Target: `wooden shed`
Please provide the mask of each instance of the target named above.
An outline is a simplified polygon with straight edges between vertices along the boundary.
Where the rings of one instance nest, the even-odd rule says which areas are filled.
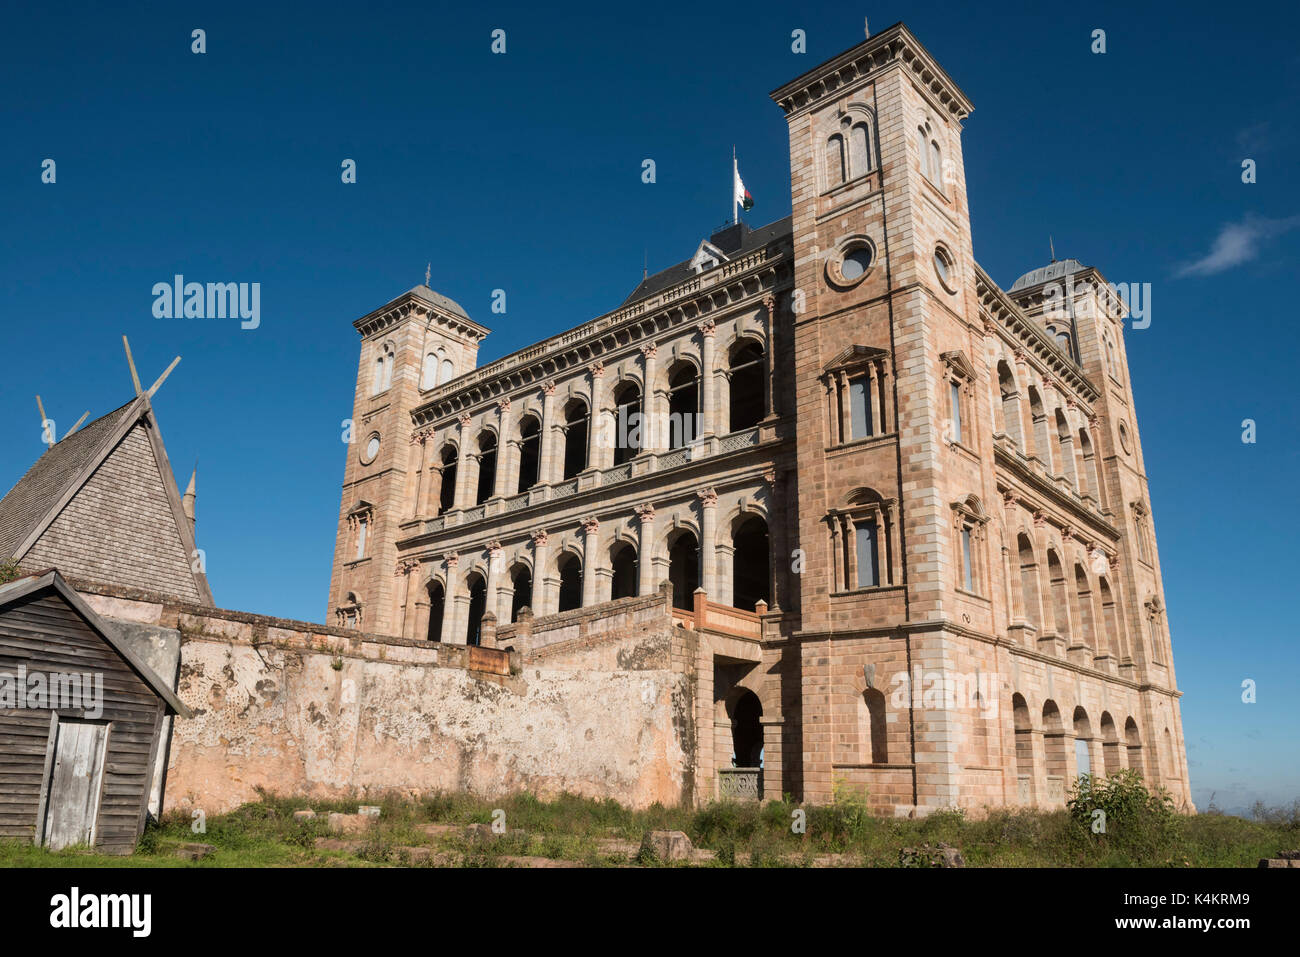
[[[171,689],[53,569],[0,585],[0,837],[20,837],[56,849],[80,843],[112,855],[132,852],[144,827],[151,780],[165,714],[192,715]]]

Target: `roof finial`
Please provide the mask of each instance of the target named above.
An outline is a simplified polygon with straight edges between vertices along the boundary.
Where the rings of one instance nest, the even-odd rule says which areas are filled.
[[[1051,263],[1055,263],[1057,260],[1055,256],[1054,247],[1054,243],[1052,238],[1049,233],[1049,246],[1051,253]]]
[[[648,278],[648,246],[643,251],[643,281]]]
[[[870,34],[869,27],[868,18],[864,17],[864,31],[866,38],[870,39]]]
[[[426,288],[430,282],[431,274],[431,262],[426,265],[425,284]]]

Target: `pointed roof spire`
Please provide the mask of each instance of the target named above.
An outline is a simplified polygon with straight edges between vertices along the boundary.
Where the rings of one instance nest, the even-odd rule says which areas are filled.
[[[193,532],[196,521],[196,514],[195,510],[196,498],[197,459],[182,500],[184,515],[188,518]]]
[[[1058,262],[1055,256],[1054,247],[1054,243],[1051,235],[1049,233],[1049,246],[1051,258],[1050,261],[1052,263]]]

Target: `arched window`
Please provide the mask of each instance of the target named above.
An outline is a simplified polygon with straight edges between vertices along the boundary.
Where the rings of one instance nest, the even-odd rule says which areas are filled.
[[[673,590],[673,603],[676,608],[689,611],[694,608],[694,592],[700,585],[700,567],[698,542],[694,533],[687,529],[681,529],[669,544],[669,577]]]
[[[858,732],[861,763],[888,764],[887,730],[884,693],[876,689],[868,687],[858,699]]]
[[[695,368],[691,363],[683,361],[672,371],[669,380],[669,448],[680,448],[690,444],[698,434],[699,396],[699,377]]]
[[[1141,751],[1142,746],[1138,727],[1133,717],[1129,716],[1126,720],[1124,728],[1124,735],[1127,763],[1128,768],[1136,770],[1141,774],[1143,769]]]
[[[1103,770],[1107,776],[1115,774],[1121,769],[1120,746],[1117,731],[1113,718],[1109,712],[1102,712],[1100,719],[1100,727],[1103,755]]]
[[[828,138],[826,146],[826,156],[827,186],[832,188],[841,184],[847,179],[846,172],[844,142],[843,138],[837,133]]]
[[[998,363],[997,370],[1004,432],[1008,435],[1019,450],[1025,452],[1025,446],[1020,409],[1020,395],[1008,363],[1004,360]]]
[[[476,646],[481,644],[481,631],[482,619],[486,611],[486,605],[487,593],[485,580],[478,572],[473,572],[466,582],[469,595],[469,610],[466,637],[466,641],[468,645]]]
[[[575,398],[565,406],[565,426],[564,479],[572,478],[587,467],[588,449],[588,408],[585,402]]]
[[[1118,379],[1119,377],[1119,368],[1115,345],[1109,333],[1103,335],[1107,368],[1110,375]]]
[[[1043,705],[1042,721],[1046,770],[1049,791],[1048,798],[1056,802],[1064,803],[1064,790],[1066,771],[1066,756],[1063,724],[1058,706],[1049,698]]]
[[[763,348],[759,343],[752,341],[743,341],[732,350],[729,367],[730,399],[730,431],[734,432],[757,425],[765,416],[765,366]]]
[[[391,386],[395,356],[393,347],[391,343],[386,343],[381,346],[375,362],[372,389],[372,394],[376,395],[381,393]]]
[[[582,562],[575,554],[567,552],[558,557],[557,566],[560,576],[559,598],[557,611],[561,612],[578,609],[582,606],[583,576]]]
[[[1082,565],[1076,564],[1075,568],[1077,635],[1077,640],[1093,649],[1094,654],[1102,654],[1109,650],[1099,645],[1095,629],[1092,591],[1087,575]]]
[[[1082,460],[1083,482],[1082,491],[1093,499],[1098,505],[1102,505],[1102,499],[1099,474],[1096,467],[1096,461],[1091,441],[1086,428],[1080,428],[1079,433],[1079,447]]]
[[[533,600],[532,595],[532,576],[530,571],[526,566],[520,565],[514,571],[512,575],[513,594],[511,604],[511,622],[518,622],[520,612],[525,608],[531,608]]]
[[[445,609],[445,591],[442,585],[436,581],[428,583],[427,590],[429,609],[429,616],[426,640],[439,643],[442,639],[442,628]]]
[[[738,518],[733,532],[732,579],[733,592],[732,607],[753,611],[758,601],[771,603],[771,571],[768,524],[760,515],[746,515]]]
[[[520,461],[517,492],[522,493],[530,489],[538,483],[540,476],[540,424],[537,418],[530,415],[523,418],[519,423],[520,445]]]
[[[929,160],[930,174],[930,180],[937,186],[942,187],[943,183],[943,168],[942,155],[940,147],[936,140],[931,140],[929,146],[930,162]]]
[[[616,431],[613,464],[618,465],[628,461],[642,449],[640,404],[641,406],[641,390],[635,382],[629,382],[622,385],[616,390],[614,399],[617,412]]]
[[[638,592],[638,555],[635,547],[627,542],[615,542],[611,552],[611,600],[636,596]]]
[[[849,136],[849,158],[850,176],[854,178],[864,175],[873,167],[873,161],[870,142],[870,131],[868,123],[864,121],[853,124]]]
[[[476,504],[482,504],[492,497],[494,493],[497,463],[497,443],[495,435],[489,431],[485,431],[480,436],[478,442],[479,450],[479,469],[476,498]]]
[[[922,126],[917,128],[917,151],[919,160],[919,164],[922,174],[933,181],[936,174],[931,173],[928,143],[928,136],[925,128]]]
[[[1098,588],[1102,610],[1102,629],[1106,643],[1113,654],[1119,657],[1125,657],[1127,652],[1121,645],[1118,609],[1106,577],[1100,577],[1098,581]]]
[[[1067,420],[1062,410],[1058,407],[1055,412],[1057,448],[1059,452],[1059,460],[1062,469],[1061,473],[1076,492],[1079,488],[1079,483],[1074,452],[1073,437]]]
[[[1035,387],[1030,386],[1028,390],[1031,416],[1033,424],[1034,454],[1051,474],[1053,471],[1052,449],[1049,436],[1048,420],[1040,394]]]
[[[1068,622],[1068,590],[1062,565],[1055,551],[1049,549],[1047,553],[1047,561],[1051,595],[1052,615],[1046,615],[1045,630],[1049,628],[1058,636],[1068,638],[1069,631]]]
[[[439,515],[454,507],[457,481],[457,465],[458,455],[455,447],[448,445],[443,448],[440,456],[442,464],[441,475],[441,484],[439,496]]]
[[[426,354],[422,368],[421,379],[421,389],[426,390],[431,389],[437,385],[437,377],[439,365],[439,356],[432,352]]]
[[[438,380],[439,384],[444,384],[454,378],[454,365],[450,359],[446,358],[441,361],[441,371]]]

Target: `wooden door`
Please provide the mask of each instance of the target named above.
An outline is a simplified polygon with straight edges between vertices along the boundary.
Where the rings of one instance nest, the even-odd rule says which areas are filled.
[[[93,845],[96,821],[99,808],[103,770],[109,725],[101,723],[60,719],[57,723],[53,765],[50,773],[43,831],[45,845],[54,850],[77,844]]]

